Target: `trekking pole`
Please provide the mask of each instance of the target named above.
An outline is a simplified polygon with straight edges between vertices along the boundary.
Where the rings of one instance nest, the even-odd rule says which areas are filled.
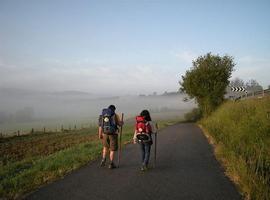
[[[121,118],[121,125],[120,129],[119,144],[118,159],[118,169],[120,165],[120,160],[122,149],[122,143],[121,145],[122,141],[122,135],[123,123],[124,113],[122,113]]]
[[[156,122],[156,126],[155,139],[155,143],[154,156],[154,169],[156,167],[156,163],[157,153],[157,136],[158,126]]]

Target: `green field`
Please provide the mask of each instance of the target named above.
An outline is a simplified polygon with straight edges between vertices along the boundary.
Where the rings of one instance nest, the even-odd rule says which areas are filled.
[[[41,185],[51,182],[80,167],[99,157],[101,153],[102,146],[100,141],[97,136],[97,127],[93,127],[80,130],[75,130],[67,132],[54,132],[46,133],[38,132],[28,135],[5,138],[0,138],[0,152],[1,156],[0,165],[0,197],[5,197],[11,199],[16,199],[21,197],[22,195],[35,189]],[[123,135],[122,140],[124,144],[129,143],[132,139],[134,131],[134,125],[131,120],[127,121],[123,129]],[[180,121],[182,119],[174,116],[172,120],[157,120],[160,129],[161,128]]]
[[[268,98],[243,100],[235,102],[230,101],[225,103],[219,108],[209,117],[200,121],[203,127],[214,140],[217,148],[217,157],[222,160],[230,177],[237,183],[240,189],[248,199],[265,200],[270,199],[270,98]]]

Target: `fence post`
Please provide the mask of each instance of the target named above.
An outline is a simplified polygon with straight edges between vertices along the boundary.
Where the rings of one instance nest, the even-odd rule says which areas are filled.
[[[76,124],[74,127],[74,130],[76,130]]]
[[[20,131],[18,129],[17,136],[20,136]]]
[[[61,132],[63,132],[64,128],[62,124],[61,127]]]
[[[31,129],[31,134],[35,133],[34,132],[34,128]]]
[[[43,130],[44,134],[46,132],[46,128],[44,126]]]

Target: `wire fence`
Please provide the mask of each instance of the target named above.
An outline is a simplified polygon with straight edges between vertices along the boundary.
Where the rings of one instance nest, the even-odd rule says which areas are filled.
[[[0,131],[0,138],[4,138],[18,136],[16,137],[22,136],[34,134],[57,133],[61,133],[78,132],[82,130],[89,129],[97,127],[97,123],[95,122],[88,122],[90,123],[85,123],[69,125],[63,125],[55,126],[55,128],[52,128],[54,127],[49,125],[47,126],[41,126],[38,128],[30,128],[29,130],[23,129],[25,130],[20,129],[15,131],[9,131],[3,132],[5,131]]]

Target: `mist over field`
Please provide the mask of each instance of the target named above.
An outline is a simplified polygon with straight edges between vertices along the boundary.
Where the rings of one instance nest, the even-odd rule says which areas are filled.
[[[124,113],[126,119],[134,116],[140,113],[144,109],[150,109],[154,119],[163,117],[167,118],[180,117],[186,112],[195,106],[194,101],[185,102],[183,101],[184,95],[177,93],[159,95],[155,94],[149,95],[141,95],[111,96],[99,95],[99,96],[84,92],[76,91],[50,92],[38,92],[27,90],[5,89],[1,89],[0,92],[1,97],[0,102],[0,132],[7,133],[19,130],[24,131],[28,131],[32,128],[41,129],[45,126],[49,129],[59,129],[62,124],[67,127],[77,125],[78,128],[83,125],[87,126],[96,124],[98,116],[101,112],[102,108],[108,107],[110,104],[114,104],[117,108],[118,113]]]

